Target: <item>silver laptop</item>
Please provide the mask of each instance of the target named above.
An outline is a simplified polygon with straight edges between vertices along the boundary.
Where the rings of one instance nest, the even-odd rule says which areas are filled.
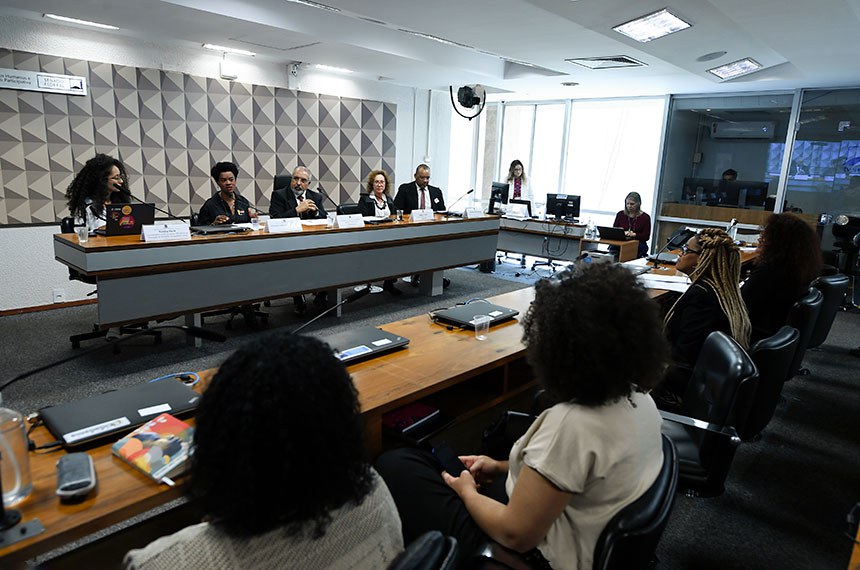
[[[409,343],[409,339],[372,326],[367,326],[321,337],[334,351],[337,358],[345,363],[349,363],[377,356],[405,346]]]
[[[466,329],[475,329],[473,321],[475,316],[482,315],[486,315],[491,317],[490,326],[506,321],[513,318],[519,314],[517,310],[489,303],[477,301],[463,305],[456,306],[452,308],[440,310],[433,313],[434,319],[439,321]]]

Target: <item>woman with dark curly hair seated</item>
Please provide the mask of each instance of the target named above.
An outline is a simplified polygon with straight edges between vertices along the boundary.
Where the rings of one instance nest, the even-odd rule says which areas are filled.
[[[310,337],[281,335],[262,339],[239,349],[221,365],[198,405],[190,491],[199,501],[208,521],[161,538],[142,549],[127,553],[126,567],[147,570],[193,568],[385,568],[403,548],[398,512],[384,483],[366,461],[364,423],[352,379],[327,344]]]
[[[399,508],[406,542],[433,528],[456,537],[466,558],[487,538],[526,555],[535,566],[563,569],[590,569],[597,539],[611,517],[643,494],[656,479],[662,464],[661,418],[648,392],[661,380],[668,352],[657,307],[630,272],[619,265],[601,264],[582,267],[564,278],[537,282],[535,300],[523,320],[528,362],[554,405],[542,412],[510,451],[508,462],[481,456],[460,456],[466,468],[457,478],[444,473],[430,454],[417,450],[398,450],[382,455],[376,464]],[[491,485],[493,481],[503,480],[504,488]]]
[[[821,271],[822,261],[819,237],[808,223],[792,213],[772,214],[766,222],[759,240],[758,255],[754,262],[754,268],[741,289],[742,296],[749,314],[752,328],[751,338],[753,342],[772,335],[785,324],[791,308],[807,291],[812,281],[818,277]]]
[[[104,154],[99,153],[89,160],[73,179],[66,192],[69,210],[71,215],[85,221],[87,227],[91,233],[106,224],[105,211],[105,205],[112,203],[127,203],[130,199],[120,190],[128,186],[127,175],[123,165],[119,160]]]

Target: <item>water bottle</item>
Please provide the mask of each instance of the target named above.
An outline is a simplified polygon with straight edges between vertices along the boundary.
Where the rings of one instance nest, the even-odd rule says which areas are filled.
[[[29,467],[28,444],[24,417],[18,412],[0,406],[0,477],[2,481],[3,494],[2,498],[4,506],[9,507],[18,503],[28,496],[32,490],[32,481]]]
[[[594,239],[596,236],[596,230],[592,218],[589,218],[587,223],[586,234],[586,239]]]
[[[734,218],[732,218],[727,228],[727,233],[732,240],[736,240],[737,232],[737,220]]]

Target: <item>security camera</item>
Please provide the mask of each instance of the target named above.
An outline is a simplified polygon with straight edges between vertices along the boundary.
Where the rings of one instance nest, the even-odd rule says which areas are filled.
[[[484,100],[485,94],[483,88],[478,85],[472,86],[461,86],[458,90],[457,100],[462,107],[470,109],[477,105],[481,105],[483,98]]]
[[[295,62],[291,64],[290,69],[290,75],[294,77],[298,77],[299,68],[300,64],[296,62]]]

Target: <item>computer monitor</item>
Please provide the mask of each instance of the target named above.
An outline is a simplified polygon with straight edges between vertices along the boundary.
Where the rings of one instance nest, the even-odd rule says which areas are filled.
[[[740,195],[739,206],[747,208],[764,208],[766,204],[768,195],[769,183],[761,181],[737,181],[736,183],[740,189]]]
[[[683,183],[683,188],[682,201],[702,205],[715,206],[719,204],[719,185],[721,181],[712,179],[698,178],[684,178]]]
[[[547,194],[546,211],[546,216],[554,216],[559,219],[562,218],[578,218],[580,214],[580,196],[576,195],[556,194]]]
[[[488,213],[492,214],[499,213],[495,211],[497,204],[508,204],[508,198],[510,185],[507,183],[493,182],[491,187],[490,198]]]

